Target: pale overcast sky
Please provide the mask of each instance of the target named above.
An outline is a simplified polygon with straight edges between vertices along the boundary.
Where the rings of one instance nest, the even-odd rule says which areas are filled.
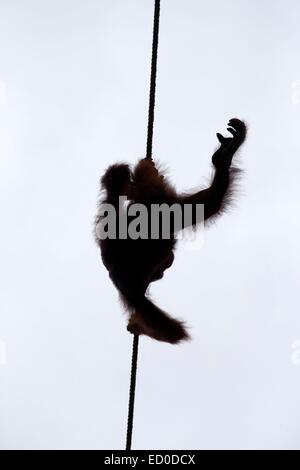
[[[300,3],[296,0],[162,0],[154,153],[169,169],[170,179],[182,190],[203,184],[211,173],[210,158],[217,144],[215,132],[225,130],[228,119],[237,116],[249,122],[249,137],[239,159],[245,171],[235,209],[206,232],[203,249],[192,251],[179,247],[173,268],[150,290],[155,301],[173,315],[187,320],[193,341],[176,347],[141,338],[133,449],[300,449],[300,299],[299,207],[300,187]],[[124,448],[132,339],[126,330],[126,319],[93,240],[92,231],[100,175],[109,164],[119,159],[133,163],[145,153],[153,0],[0,0],[0,193],[1,230],[0,261],[0,449],[111,449]]]

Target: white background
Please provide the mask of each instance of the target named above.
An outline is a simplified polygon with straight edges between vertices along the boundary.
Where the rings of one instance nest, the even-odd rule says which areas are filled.
[[[294,342],[300,339],[299,255],[300,93],[300,6],[298,0],[162,0],[154,155],[168,167],[170,178],[182,191],[202,184],[210,174],[210,157],[217,144],[215,131],[224,131],[228,119],[237,116],[249,122],[249,137],[239,159],[245,171],[235,209],[207,231],[203,250],[190,252],[179,246],[174,266],[151,290],[155,301],[173,315],[187,320],[193,340],[176,347],[141,338],[133,447],[147,449],[197,449],[300,448],[299,408],[300,358]],[[0,448],[5,449],[88,449],[123,448],[125,439],[131,342],[116,292],[109,280],[91,235],[100,175],[109,164],[119,159],[133,163],[145,154],[153,0],[0,0],[0,210],[1,214],[0,277],[0,340],[6,344],[6,365],[0,363]]]

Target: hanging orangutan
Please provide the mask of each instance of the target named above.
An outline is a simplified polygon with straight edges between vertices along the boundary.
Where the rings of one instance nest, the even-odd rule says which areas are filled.
[[[115,235],[111,237],[99,237],[97,228],[103,219],[103,214],[100,210],[96,217],[96,240],[100,247],[102,259],[112,281],[119,292],[122,301],[129,314],[129,321],[127,329],[134,334],[143,334],[155,339],[173,344],[189,339],[184,323],[179,320],[172,318],[153,303],[146,294],[150,283],[162,278],[165,270],[171,266],[174,260],[174,252],[176,243],[174,222],[171,226],[170,237],[126,238]],[[210,186],[192,194],[179,194],[158,169],[152,159],[145,158],[140,160],[132,170],[128,164],[116,163],[108,168],[101,179],[101,186],[104,193],[100,206],[104,204],[111,204],[117,213],[116,221],[117,227],[121,218],[119,200],[120,196],[128,198],[127,211],[134,204],[142,204],[149,209],[155,204],[166,204],[170,207],[174,204],[179,204],[183,209],[186,204],[192,205],[193,209],[201,203],[204,207],[204,220],[213,219],[224,212],[231,202],[235,183],[240,171],[237,167],[232,166],[233,157],[246,138],[246,124],[240,120],[235,118],[230,120],[227,129],[232,136],[226,137],[219,133],[217,135],[220,145],[212,157],[214,173]],[[196,211],[193,210],[189,225],[193,226],[197,224]],[[151,229],[150,214],[148,230]],[[132,217],[128,217],[128,224],[132,221]]]

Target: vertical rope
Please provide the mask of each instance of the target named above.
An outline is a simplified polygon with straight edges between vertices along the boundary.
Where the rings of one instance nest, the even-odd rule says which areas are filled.
[[[152,53],[151,68],[150,88],[149,99],[148,122],[147,137],[146,158],[152,159],[152,148],[153,136],[154,120],[155,98],[156,87],[157,65],[158,48],[159,30],[160,8],[160,0],[155,0],[154,18],[153,27]]]
[[[159,29],[160,7],[160,0],[155,0],[153,28],[152,53],[151,68],[150,86],[149,101],[148,120],[147,137],[146,158],[152,159],[152,149],[153,135],[154,119],[155,97],[156,85],[157,65],[158,47]],[[138,355],[139,337],[138,335],[134,335],[133,340],[132,354],[131,371],[129,397],[127,429],[126,444],[126,451],[131,450],[133,426],[134,410],[136,379]]]
[[[134,409],[135,394],[136,378],[138,355],[139,336],[134,334],[133,343],[132,354],[131,371],[130,388],[129,395],[128,418],[127,428],[126,447],[127,451],[131,450],[132,436],[133,425]]]

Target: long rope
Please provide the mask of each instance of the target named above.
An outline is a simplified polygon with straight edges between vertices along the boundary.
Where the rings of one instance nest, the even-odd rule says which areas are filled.
[[[148,118],[147,137],[146,158],[152,159],[152,150],[153,136],[154,120],[155,98],[156,85],[157,65],[159,31],[160,7],[160,0],[155,0],[153,28],[152,53],[151,68],[149,103]],[[133,340],[132,354],[131,371],[129,397],[127,429],[126,442],[126,451],[131,450],[133,426],[134,410],[135,396],[138,355],[139,337],[138,335],[134,335]]]
[[[130,388],[129,395],[128,418],[127,430],[126,443],[126,449],[127,451],[131,450],[132,437],[133,425],[134,405],[135,397],[136,375],[137,369],[138,353],[139,339],[139,335],[134,335],[133,341],[132,356],[131,369]]]
[[[146,158],[152,159],[152,148],[153,136],[154,120],[155,98],[156,87],[157,65],[158,48],[159,30],[160,8],[160,0],[155,0],[155,2],[153,28],[152,52],[151,71],[150,86],[149,101],[148,122],[147,137]]]

